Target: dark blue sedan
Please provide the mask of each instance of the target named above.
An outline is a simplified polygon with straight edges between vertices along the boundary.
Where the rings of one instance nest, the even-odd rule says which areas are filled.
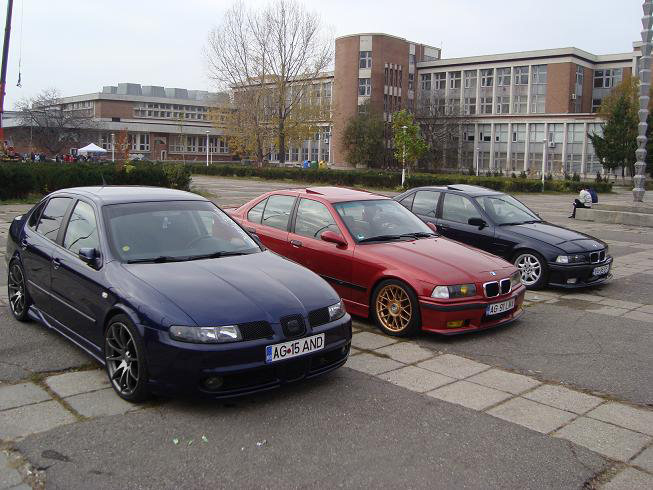
[[[17,217],[11,224],[7,247],[9,303],[13,316],[20,321],[32,319],[52,328],[104,364],[113,388],[123,398],[133,402],[145,400],[150,393],[163,394],[200,393],[216,399],[274,388],[286,382],[313,377],[335,369],[346,362],[351,342],[351,320],[336,292],[316,274],[269,251],[214,204],[197,195],[170,189],[108,186],[67,189],[50,194],[25,215]]]

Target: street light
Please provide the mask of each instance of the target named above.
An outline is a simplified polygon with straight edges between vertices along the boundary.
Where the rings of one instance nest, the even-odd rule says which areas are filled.
[[[208,168],[209,164],[209,135],[210,131],[208,130],[205,131],[206,135],[206,165]]]
[[[476,175],[478,178],[480,171],[480,147],[476,147]]]
[[[545,138],[543,141],[543,148],[542,169],[542,192],[544,192],[545,176],[545,172],[547,156],[547,148],[548,140]]]
[[[116,163],[115,162],[115,134],[113,133],[111,133],[111,138],[112,156],[112,162]]]
[[[402,125],[403,135],[403,141],[402,162],[402,179],[401,184],[403,188],[405,184],[405,173],[406,167],[405,169],[406,147],[406,131],[407,127],[405,124],[403,127]]]

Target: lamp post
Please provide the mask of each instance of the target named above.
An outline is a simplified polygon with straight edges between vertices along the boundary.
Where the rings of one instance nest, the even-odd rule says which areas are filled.
[[[548,142],[546,138],[543,141],[543,145],[542,166],[542,171],[541,169],[542,174],[541,178],[542,182],[542,192],[544,192],[545,176],[546,165],[547,155],[547,146]]]
[[[115,134],[113,133],[111,133],[111,139],[112,157],[112,162],[116,163],[115,162]]]
[[[476,175],[478,178],[480,171],[480,147],[476,147],[476,171]]]
[[[647,149],[646,150],[647,140],[646,134],[648,129],[647,120],[649,113],[648,107],[649,103],[649,93],[651,82],[651,66],[652,36],[653,19],[652,15],[653,11],[653,0],[645,0],[643,3],[643,13],[642,22],[643,28],[641,35],[643,43],[642,48],[642,55],[639,62],[640,98],[639,99],[640,107],[638,114],[639,118],[636,156],[637,160],[635,164],[636,174],[633,178],[634,183],[633,196],[634,202],[642,202],[645,192],[645,173]]]
[[[209,164],[209,135],[210,131],[208,130],[205,131],[206,135],[206,165],[208,168]]]
[[[402,125],[403,135],[403,141],[402,162],[402,179],[401,184],[403,188],[405,184],[405,172],[406,168],[405,164],[406,154],[406,131],[407,127],[405,124],[403,127]]]

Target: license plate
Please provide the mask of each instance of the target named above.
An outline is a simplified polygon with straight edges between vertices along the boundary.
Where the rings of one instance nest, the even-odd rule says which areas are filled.
[[[271,363],[300,356],[324,349],[325,333],[314,335],[314,336],[302,338],[297,340],[266,346],[266,363]]]
[[[603,275],[609,272],[610,267],[609,263],[608,265],[601,266],[599,267],[595,267],[593,270],[593,274],[594,276],[598,276]]]
[[[492,304],[487,306],[486,311],[486,315],[494,315],[502,313],[511,310],[515,305],[515,300],[513,297],[512,299],[498,303]]]

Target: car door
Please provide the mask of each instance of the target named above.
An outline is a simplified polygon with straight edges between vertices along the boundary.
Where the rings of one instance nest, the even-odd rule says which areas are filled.
[[[243,225],[248,232],[256,234],[265,245],[273,251],[282,255],[288,257],[290,253],[290,246],[288,242],[288,227],[290,219],[296,200],[296,196],[283,194],[274,194],[260,202],[250,209],[244,222]]]
[[[53,197],[43,204],[43,208],[31,216],[28,224],[24,229],[24,233],[20,243],[22,263],[25,271],[28,291],[36,307],[45,314],[52,315],[51,284],[51,270],[55,244],[61,230],[61,226],[73,200],[69,197]]]
[[[102,284],[103,274],[100,267],[103,256],[99,238],[98,218],[94,208],[89,202],[78,200],[70,214],[60,245],[53,253],[51,287],[53,298],[53,316],[62,324],[99,348],[102,342],[102,329],[98,327],[96,320],[102,316],[103,299],[101,294],[106,291]],[[81,248],[94,248],[100,258],[95,265],[90,265],[80,259],[78,253]]]
[[[494,245],[494,228],[483,216],[481,212],[470,198],[459,194],[445,192],[443,198],[440,212],[440,216],[437,221],[437,229],[443,236],[487,251],[491,251]],[[486,221],[486,225],[479,229],[478,225],[470,225],[468,220],[472,218],[479,218]]]
[[[437,214],[436,214],[441,194],[442,192],[421,190],[416,192],[413,201],[411,211],[426,223],[430,223],[437,224]]]
[[[291,259],[317,273],[329,282],[343,299],[352,299],[351,279],[352,269],[353,241],[346,235],[337,223],[332,212],[326,204],[309,198],[301,198],[298,203],[291,231],[287,237],[291,248]],[[326,231],[331,231],[340,235],[348,244],[340,245],[322,240],[320,235]]]

